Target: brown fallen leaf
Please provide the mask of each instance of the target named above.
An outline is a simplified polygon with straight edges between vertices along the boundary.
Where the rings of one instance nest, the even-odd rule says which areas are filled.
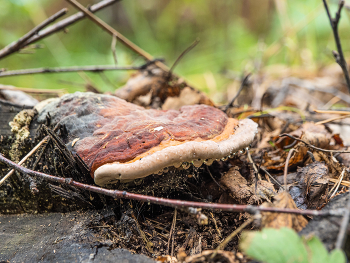
[[[184,262],[189,263],[197,263],[216,262],[235,263],[241,262],[237,259],[236,259],[235,255],[233,252],[221,250],[217,251],[213,250],[207,250],[205,251],[204,251],[200,254],[187,257]],[[211,257],[215,251],[216,255],[212,258]]]
[[[308,222],[302,215],[289,214],[285,213],[277,213],[263,212],[262,215],[262,227],[269,227],[276,228],[287,227],[292,228],[297,232],[304,228]],[[271,207],[286,208],[297,209],[297,208],[290,194],[284,191],[275,196],[275,201],[272,203],[265,203],[261,205],[264,207]]]
[[[298,168],[297,173],[297,177],[300,178],[299,185],[303,191],[303,196],[307,205],[308,209],[314,209],[318,207],[322,203],[325,201],[327,194],[329,180],[328,171],[328,167],[322,162],[316,161],[302,168]]]
[[[246,179],[240,174],[238,166],[234,166],[221,178],[220,183],[229,189],[231,196],[239,202],[237,203],[246,203],[247,201],[254,193],[250,187],[249,188],[248,183]]]
[[[309,148],[302,142],[294,142],[294,140],[288,137],[284,137],[277,140],[274,144],[280,149],[277,151],[268,153],[267,151],[264,156],[264,165],[267,169],[272,170],[283,170],[288,152],[283,150],[286,146],[295,144],[293,147],[295,150],[292,155],[289,162],[289,167],[300,165],[306,159]],[[324,126],[316,125],[312,123],[304,123],[301,128],[291,133],[290,134],[314,146],[325,149],[330,149],[330,142],[332,135]]]
[[[255,186],[255,184],[249,185],[246,179],[241,175],[239,171],[239,167],[234,166],[222,177],[220,183],[227,188],[230,192],[230,196],[235,199],[235,203],[246,204],[262,204],[263,200],[270,201],[271,197],[273,197],[276,193],[273,184],[263,180],[259,180]],[[223,196],[222,200],[225,198]]]
[[[169,109],[177,109],[183,105],[206,104],[214,107],[214,103],[202,92],[191,87],[182,79],[178,78],[173,75],[169,77],[169,73],[159,69],[156,65],[152,64],[145,69],[140,70],[136,73],[132,75],[124,86],[115,91],[116,96],[125,100],[145,107],[149,106],[153,108],[160,108],[168,98],[178,98],[179,102],[175,103],[175,108],[171,108],[172,104],[168,102],[166,108]],[[187,101],[189,97],[191,101]]]
[[[179,95],[180,96],[171,96],[167,97],[162,106],[162,109],[165,110],[173,109],[176,110],[180,109],[181,107],[187,105],[204,104],[213,106],[213,105],[210,101],[209,102],[205,94],[201,92],[189,87],[184,87],[181,91]]]
[[[157,262],[162,263],[174,263],[181,262],[183,261],[179,261],[174,257],[169,256],[171,255],[160,255],[162,256],[158,256],[156,259]]]
[[[321,162],[325,162],[329,170],[329,176],[332,178],[338,178],[339,176],[342,172],[345,167],[344,168],[344,164],[339,163],[333,156],[323,152],[314,152],[315,161],[316,160]],[[350,173],[346,172],[344,178],[345,179],[349,179],[349,174]]]

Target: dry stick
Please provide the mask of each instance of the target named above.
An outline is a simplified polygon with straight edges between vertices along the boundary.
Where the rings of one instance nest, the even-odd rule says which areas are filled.
[[[142,239],[146,245],[146,248],[148,252],[153,253],[153,246],[154,246],[153,242],[149,241],[146,236],[144,232],[141,228],[137,218],[136,217],[132,209],[131,214],[132,218],[133,218],[137,228],[137,230],[139,233]]]
[[[189,47],[184,50],[176,60],[172,66],[171,67],[169,71],[169,75],[171,75],[174,69],[181,59],[189,52],[195,47],[196,47],[199,42],[199,39],[196,39]]]
[[[18,165],[22,165],[32,154],[36,152],[36,151],[42,144],[46,143],[46,142],[49,137],[50,136],[46,136],[43,140],[38,143],[25,157],[18,163]],[[5,175],[0,181],[0,186],[14,173],[15,169],[13,169]]]
[[[222,238],[222,236],[220,230],[217,225],[217,223],[215,219],[214,215],[211,211],[210,213],[211,217],[213,221],[215,228],[218,233],[219,237]]]
[[[84,18],[85,16],[84,12],[79,12],[60,21],[42,30],[36,35],[27,40],[25,44],[26,46],[33,43],[38,41],[48,36],[61,30],[63,30],[67,27]],[[90,7],[89,10],[94,13],[95,12],[100,10],[110,5],[119,1],[121,0],[104,0]]]
[[[116,52],[116,47],[117,39],[116,35],[113,35],[112,38],[111,46],[111,50],[113,55],[115,65],[119,64],[118,63]]]
[[[337,184],[334,185],[336,186],[333,193],[330,198],[332,198],[336,193],[339,188],[340,185],[343,179],[345,172],[345,168],[344,168],[339,178],[338,179],[338,180]],[[331,191],[332,193],[333,188]]]
[[[237,98],[243,89],[245,85],[246,85],[248,80],[251,75],[251,73],[248,73],[243,80],[239,89],[236,95],[235,96],[227,106],[225,107],[224,112],[226,113],[229,108],[232,107],[232,106],[234,102]]]
[[[177,209],[175,208],[174,212],[173,219],[171,227],[169,234],[167,249],[167,250],[166,254],[169,255],[170,244],[172,240],[173,243],[174,242],[173,237],[172,239],[173,235],[173,234],[176,222],[177,213]],[[173,246],[172,244],[171,256],[173,256]]]
[[[25,46],[25,42],[40,31],[42,29],[67,13],[68,9],[64,8],[50,17],[46,20],[34,28],[26,34],[16,41],[3,48],[0,52],[0,59],[1,59],[19,50],[23,47]]]
[[[341,185],[348,187],[350,187],[350,182],[348,181],[342,180],[341,183]],[[331,178],[330,177],[329,181],[335,184],[337,184],[338,180],[339,179]]]
[[[309,210],[308,209],[304,210],[273,207],[264,207],[248,205],[227,204],[209,203],[189,201],[175,200],[164,198],[131,193],[125,191],[115,190],[111,190],[95,186],[85,184],[72,180],[72,178],[64,178],[50,175],[28,169],[17,164],[6,158],[0,153],[0,161],[20,172],[30,175],[40,177],[47,180],[76,187],[85,190],[113,197],[114,198],[120,198],[141,201],[143,202],[157,204],[184,210],[191,213],[198,213],[199,208],[203,209],[220,210],[232,212],[247,212],[255,215],[258,212],[267,212],[286,213],[315,216],[342,216],[344,212],[343,209],[337,209],[325,211]]]
[[[27,75],[31,74],[54,73],[74,72],[81,71],[98,72],[110,70],[138,70],[142,68],[142,65],[141,67],[135,66],[130,66],[122,67],[106,65],[101,65],[103,66],[78,66],[62,68],[40,68],[28,69],[20,70],[4,71],[0,71],[0,77],[10,76]]]
[[[148,60],[153,60],[153,56],[152,56],[148,53],[133,43],[128,39],[113,28],[92,13],[78,2],[74,0],[65,0],[81,11],[90,19],[103,29],[113,36],[116,36],[119,40],[122,43],[132,50]],[[157,66],[167,72],[169,71],[169,69],[166,65],[161,62],[157,61],[156,64]]]
[[[319,125],[331,122],[337,120],[348,118],[350,117],[350,113],[349,115],[342,116],[331,118],[321,121],[315,123],[315,125]]]
[[[214,258],[218,252],[219,250],[223,250],[232,239],[243,230],[243,229],[254,221],[254,217],[251,218],[247,220],[241,225],[233,232],[221,243],[219,245],[215,250],[211,256],[211,258]]]
[[[346,115],[350,115],[350,112],[348,111],[342,111],[326,110],[314,110],[314,112],[318,113],[322,113],[335,114]]]
[[[289,162],[293,152],[294,152],[294,149],[291,149],[288,153],[285,163],[284,172],[284,188],[286,191],[287,187],[287,175]]]
[[[208,166],[206,166],[206,168],[209,174],[212,179],[216,184],[219,188],[225,192],[225,189],[216,181],[211,172]]]
[[[339,22],[341,15],[341,11],[344,6],[344,0],[341,0],[339,3],[338,10],[334,19],[332,17],[329,10],[328,5],[326,0],[323,0],[324,6],[326,10],[330,23],[333,33],[337,48],[338,52],[334,51],[332,52],[334,57],[336,61],[342,69],[348,88],[349,94],[350,92],[350,78],[348,70],[348,66],[344,57],[341,44],[340,39],[338,32],[338,28]]]
[[[67,92],[65,89],[58,89],[54,90],[46,89],[34,89],[21,87],[17,87],[9,85],[4,85],[0,84],[0,90],[10,90],[21,91],[29,93],[36,93],[43,94],[41,93],[55,94],[60,95],[58,94],[63,94]]]
[[[262,170],[276,183],[276,184],[284,190],[284,188],[268,171],[266,171],[268,170],[261,166],[258,168]]]
[[[319,151],[333,153],[350,153],[350,151],[346,151],[332,150],[328,150],[316,147],[304,141],[293,136],[289,134],[284,134],[286,133],[279,135],[279,137],[286,137],[286,136],[293,139],[303,143],[308,147]]]
[[[249,150],[247,150],[247,154],[249,162],[252,164],[254,170],[257,175],[259,180],[263,180],[262,179],[257,167],[256,166],[250,154]]]
[[[348,227],[350,215],[350,193],[348,193],[348,199],[347,206],[345,210],[343,219],[341,223],[340,229],[338,235],[335,247],[336,249],[340,249],[344,248],[346,237],[346,232]]]

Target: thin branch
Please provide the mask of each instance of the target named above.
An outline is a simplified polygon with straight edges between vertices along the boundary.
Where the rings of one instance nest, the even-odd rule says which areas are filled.
[[[43,144],[46,143],[49,137],[50,136],[46,136],[43,140],[38,143],[25,157],[18,163],[18,165],[22,165],[30,156],[34,154],[39,147]],[[5,175],[0,181],[0,186],[13,174],[15,170],[13,169]]]
[[[343,170],[339,178],[337,179],[339,180],[337,184],[334,185],[336,186],[333,193],[334,194],[331,194],[330,198],[331,198],[335,195],[339,188],[339,186],[340,186],[344,176],[345,172],[345,168],[343,168]]]
[[[6,164],[16,170],[22,173],[43,178],[47,180],[71,186],[93,192],[106,195],[115,198],[120,198],[134,200],[161,205],[194,212],[199,211],[195,208],[215,210],[220,210],[232,212],[247,212],[251,214],[256,214],[259,212],[267,212],[286,213],[315,216],[343,216],[344,212],[344,209],[337,209],[325,211],[310,210],[306,209],[305,210],[271,207],[266,207],[247,205],[228,204],[210,203],[176,200],[170,199],[131,193],[125,191],[115,190],[111,190],[95,186],[89,185],[74,181],[70,178],[64,178],[50,175],[28,169],[17,164],[6,158],[0,153],[0,161]]]
[[[259,169],[260,169],[266,173],[270,178],[271,179],[280,187],[284,190],[285,190],[283,186],[266,170],[268,169],[263,168],[265,167],[260,166]]]
[[[82,19],[85,18],[85,14],[83,12],[79,12],[75,14],[66,18],[47,28],[40,31],[37,35],[33,36],[25,42],[25,46],[26,46],[33,43],[38,41],[52,34],[65,29],[69,26]],[[89,8],[88,9],[93,13],[98,11],[119,1],[121,0],[104,0],[94,5]]]
[[[206,166],[207,171],[212,179],[221,190],[225,192],[225,189],[216,181],[211,172],[209,168],[209,166]]]
[[[112,37],[111,49],[113,56],[115,65],[119,64],[118,63],[117,55],[116,52],[116,48],[117,38],[114,34]]]
[[[110,35],[115,36],[119,39],[119,41],[138,54],[148,60],[153,60],[153,56],[148,53],[136,45],[124,36],[117,31],[102,20],[96,16],[87,9],[85,7],[75,0],[65,0],[74,6],[76,8],[84,13],[88,18],[94,22],[104,30],[108,32]],[[167,72],[169,71],[169,68],[164,64],[160,62],[157,62],[157,66],[159,66],[159,67]]]
[[[337,117],[331,118],[321,121],[315,123],[315,125],[320,125],[331,122],[342,119],[349,118],[350,116],[350,114],[348,115]]]
[[[293,152],[294,152],[294,149],[291,149],[288,154],[285,162],[284,173],[284,189],[287,190],[287,175],[289,162]]]
[[[350,115],[350,112],[345,110],[344,111],[336,110],[314,110],[314,112],[319,113],[335,114],[346,115]]]
[[[102,65],[100,66],[78,66],[62,68],[42,68],[26,69],[20,70],[4,71],[0,71],[0,77],[11,76],[26,75],[33,74],[54,73],[75,72],[83,71],[96,72],[98,73],[103,71],[112,70],[139,70],[143,68],[143,66],[128,66],[124,67],[116,66]]]
[[[248,80],[251,75],[251,73],[248,73],[243,80],[239,89],[236,95],[235,96],[227,106],[225,107],[224,112],[226,113],[229,108],[232,107],[232,106],[234,102],[237,98],[247,83]]]
[[[261,176],[259,172],[259,170],[256,166],[253,160],[249,151],[248,149],[247,154],[247,156],[249,161],[252,165],[256,175],[257,175],[258,179],[258,180],[262,180]]]
[[[0,52],[0,59],[1,59],[19,50],[25,46],[26,41],[36,34],[42,29],[53,22],[67,13],[68,9],[64,8],[50,17],[40,24],[34,28],[22,37],[16,41],[3,48]]]
[[[350,78],[348,68],[343,52],[339,35],[338,30],[339,21],[341,16],[341,11],[344,6],[344,0],[339,1],[338,10],[334,19],[332,17],[326,0],[323,0],[324,6],[326,10],[331,26],[336,44],[338,52],[334,51],[332,52],[334,57],[336,61],[342,69],[347,85],[349,93],[350,93]]]
[[[227,237],[225,239],[222,243],[220,243],[211,256],[211,258],[214,258],[218,252],[219,250],[223,250],[233,238],[237,235],[246,227],[253,222],[255,218],[253,217],[248,219]]]
[[[169,75],[171,75],[174,69],[181,59],[189,52],[195,47],[196,47],[199,42],[199,39],[196,39],[189,47],[184,50],[176,60],[172,66],[169,71]]]
[[[169,255],[170,245],[172,240],[172,244],[171,255],[172,257],[173,255],[174,235],[175,228],[177,217],[176,219],[177,215],[177,209],[175,209],[174,212],[173,219],[171,227],[169,234],[167,247],[166,254]]]
[[[20,87],[17,87],[9,85],[4,85],[0,84],[0,90],[7,90],[22,91],[27,93],[46,94],[56,94],[58,97],[60,94],[64,94],[68,92],[64,89],[54,89],[56,90],[50,89],[36,89]]]
[[[278,136],[281,137],[286,137],[286,136],[290,138],[298,141],[304,143],[307,147],[320,151],[324,152],[337,153],[350,153],[350,151],[346,151],[332,150],[328,150],[316,147],[304,141],[293,136],[289,134],[282,134]]]

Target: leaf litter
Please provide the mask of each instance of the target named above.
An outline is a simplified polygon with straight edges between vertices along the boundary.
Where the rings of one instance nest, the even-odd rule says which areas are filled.
[[[252,205],[258,205],[291,209],[323,209],[333,198],[346,192],[350,184],[348,169],[350,162],[350,153],[336,153],[336,151],[347,151],[350,143],[349,129],[350,119],[335,119],[343,114],[332,112],[333,107],[345,107],[350,103],[340,70],[329,67],[313,71],[288,69],[275,67],[262,70],[249,82],[235,104],[225,110],[228,116],[240,119],[250,118],[259,124],[259,130],[255,140],[248,151],[252,157],[250,161],[244,149],[229,159],[217,160],[210,166],[206,164],[196,167],[190,164],[141,179],[109,185],[110,188],[148,195],[184,200]],[[134,201],[125,201],[83,193],[78,199],[90,204],[89,209],[109,206],[110,211],[91,221],[89,227],[101,241],[99,245],[114,248],[124,248],[156,258],[160,262],[247,262],[252,253],[245,249],[246,254],[241,253],[238,246],[240,238],[237,234],[228,242],[224,250],[214,250],[233,232],[254,216],[247,213],[212,212],[208,218],[208,224],[200,225],[196,217],[182,210],[175,213],[173,209]],[[187,84],[185,80],[163,71],[152,63],[131,76],[125,86],[115,91],[115,95],[128,101],[152,109],[175,110],[185,105],[204,104],[224,109],[216,104],[205,94]],[[303,252],[303,259],[315,256],[315,248],[330,259],[341,256],[336,251],[328,255],[318,240],[313,237],[304,243],[285,227],[299,231],[305,227],[312,218],[294,214],[262,212],[260,220],[248,224],[248,229],[255,230],[266,227],[262,232],[254,237],[244,234],[241,248],[245,243],[244,239],[258,239],[273,238],[277,247],[276,240],[285,240],[281,236],[293,239],[296,247]],[[73,164],[65,167],[67,161],[62,156],[62,152],[69,151],[62,143],[60,149],[52,141],[41,152],[30,159],[25,165],[30,168],[35,166],[38,171],[69,177],[76,172]],[[79,202],[72,197],[77,195],[73,186],[66,190],[52,183],[50,197],[62,196],[57,202],[65,205],[65,209],[60,211],[70,211],[69,205]],[[54,211],[51,200],[47,197],[44,212]],[[36,141],[47,135],[39,132]],[[316,109],[331,109],[325,112],[313,111]],[[59,135],[64,142],[64,132],[60,131]],[[29,208],[36,212],[38,208],[34,205]],[[70,209],[82,209],[77,204]],[[288,162],[287,157],[293,148],[293,152]],[[284,167],[288,167],[288,173],[283,174]],[[228,89],[225,95],[235,93]],[[286,136],[280,137],[284,133],[293,137]],[[309,148],[309,145],[322,149]],[[208,210],[202,213],[209,215]],[[37,182],[40,187],[43,182]],[[282,187],[285,180],[287,184]],[[268,230],[273,228],[281,230]]]

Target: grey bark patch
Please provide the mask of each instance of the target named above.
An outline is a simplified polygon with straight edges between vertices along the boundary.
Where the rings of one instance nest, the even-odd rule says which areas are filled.
[[[143,255],[131,254],[128,250],[120,249],[109,250],[109,247],[103,246],[86,225],[93,220],[97,213],[96,211],[90,211],[88,212],[75,212],[64,214],[58,213],[40,214],[32,215],[28,214],[14,215],[0,215],[0,261],[21,262],[123,262],[150,263],[155,261]]]

